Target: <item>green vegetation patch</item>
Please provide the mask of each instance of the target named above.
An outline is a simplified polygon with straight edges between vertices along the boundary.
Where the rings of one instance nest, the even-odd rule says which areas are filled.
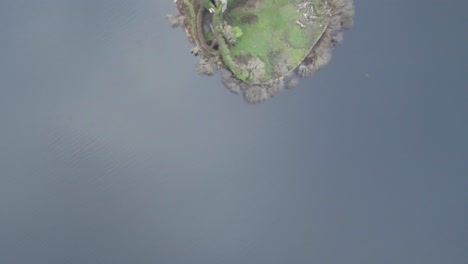
[[[242,33],[236,40],[234,44],[229,45],[230,67],[239,67],[252,73],[247,75],[243,71],[243,80],[250,83],[266,83],[273,79],[282,77],[299,65],[325,31],[327,25],[326,20],[319,8],[319,0],[257,0],[239,1],[228,2],[228,9],[222,14],[222,19],[234,28],[239,28]],[[231,69],[234,73],[241,71]]]

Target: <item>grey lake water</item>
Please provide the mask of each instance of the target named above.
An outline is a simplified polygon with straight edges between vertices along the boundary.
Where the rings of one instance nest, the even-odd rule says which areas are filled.
[[[190,54],[190,46],[182,29],[171,29],[164,15],[177,12],[172,0],[42,0],[1,0],[0,5],[0,264],[57,264],[150,263],[154,264],[261,263],[385,263],[416,264],[465,263],[468,258],[468,71],[467,1],[355,0],[355,26],[344,34],[344,42],[335,49],[331,63],[309,79],[261,104],[249,105],[222,86],[219,75],[204,77],[196,74],[197,59]]]

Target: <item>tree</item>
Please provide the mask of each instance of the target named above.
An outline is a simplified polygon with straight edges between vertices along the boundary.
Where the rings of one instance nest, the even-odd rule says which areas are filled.
[[[197,69],[198,73],[209,76],[213,75],[214,71],[212,65],[205,59],[200,59],[199,63],[198,64]]]

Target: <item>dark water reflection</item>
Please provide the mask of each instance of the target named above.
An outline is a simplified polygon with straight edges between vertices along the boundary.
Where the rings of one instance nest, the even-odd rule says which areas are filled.
[[[452,1],[450,5],[423,1],[357,2],[355,29],[347,32],[344,43],[336,50],[332,62],[312,79],[259,106],[250,106],[223,88],[218,77],[206,78],[196,75],[196,59],[189,55],[190,48],[182,31],[170,29],[164,15],[175,12],[172,1],[57,1],[0,1],[0,263],[352,263],[462,263],[467,257],[466,191],[468,184],[468,146],[466,56],[467,39],[461,35],[467,22],[464,15],[465,1]],[[396,13],[400,20],[391,23]]]

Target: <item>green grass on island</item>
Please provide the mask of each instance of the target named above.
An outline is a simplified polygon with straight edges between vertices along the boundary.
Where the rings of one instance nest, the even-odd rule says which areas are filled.
[[[179,14],[175,16],[167,15],[173,27],[182,26],[189,40],[193,45],[191,53],[200,57],[197,67],[198,73],[210,76],[217,70],[221,70],[223,85],[232,92],[242,94],[248,103],[258,103],[274,96],[284,88],[290,89],[298,84],[300,78],[310,77],[330,61],[333,48],[343,40],[343,31],[352,28],[354,13],[353,0],[175,0]]]
[[[231,67],[250,68],[254,67],[258,70],[256,76],[239,76],[245,81],[251,83],[264,83],[282,77],[294,69],[307,55],[326,29],[326,19],[320,10],[319,0],[311,0],[307,1],[299,0],[234,0],[228,2],[228,8],[222,15],[222,19],[227,22],[230,26],[240,28],[241,34],[229,48],[230,55],[236,65]],[[235,74],[237,70],[231,69]]]

